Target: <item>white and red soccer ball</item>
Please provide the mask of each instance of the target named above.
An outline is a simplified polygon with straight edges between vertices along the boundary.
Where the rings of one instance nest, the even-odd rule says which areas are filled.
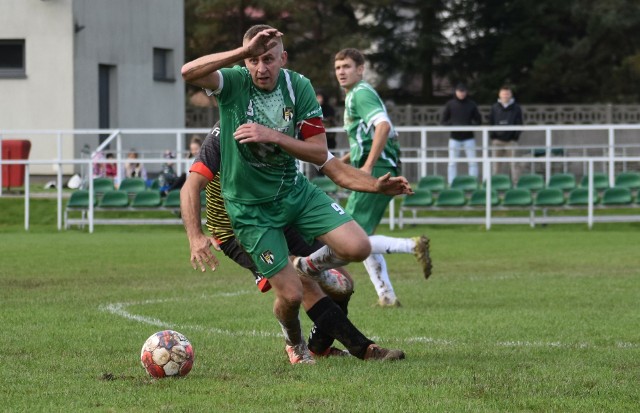
[[[190,371],[193,365],[194,357],[194,353],[192,345],[186,337],[180,333],[172,330],[164,330],[151,335],[145,342],[141,351],[141,361],[147,372],[154,378],[161,378],[175,376],[186,376]]]

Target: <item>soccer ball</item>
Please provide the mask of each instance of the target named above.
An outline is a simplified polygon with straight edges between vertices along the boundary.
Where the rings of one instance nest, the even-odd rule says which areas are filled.
[[[145,342],[141,351],[141,361],[143,366],[150,375],[155,378],[160,378],[172,376],[186,376],[192,368],[194,358],[194,354],[192,346],[188,339],[180,333],[172,330],[164,330],[151,335]]]
[[[322,272],[315,278],[324,292],[332,297],[337,297],[335,298],[350,296],[353,292],[353,283],[341,272],[335,269],[329,269]]]

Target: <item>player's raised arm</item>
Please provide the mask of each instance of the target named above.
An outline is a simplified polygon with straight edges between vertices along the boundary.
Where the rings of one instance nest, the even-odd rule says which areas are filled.
[[[215,90],[218,88],[220,80],[216,71],[224,67],[229,66],[242,60],[260,55],[273,48],[278,45],[277,39],[281,37],[282,33],[275,29],[268,29],[260,32],[250,41],[242,46],[233,50],[211,54],[199,58],[187,63],[182,67],[181,72],[183,79],[188,83],[204,88]]]

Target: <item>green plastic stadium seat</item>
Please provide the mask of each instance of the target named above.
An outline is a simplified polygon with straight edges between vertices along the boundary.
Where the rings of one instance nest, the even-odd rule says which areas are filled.
[[[603,195],[602,201],[602,205],[629,205],[632,203],[632,199],[631,190],[625,187],[614,187],[606,190]]]
[[[131,204],[131,207],[138,208],[155,208],[160,206],[162,202],[161,196],[159,190],[147,190],[142,192],[138,192],[135,196]]]
[[[459,189],[448,189],[441,192],[438,197],[436,201],[435,206],[440,207],[460,207],[465,205],[466,199],[463,191]]]
[[[518,188],[516,189],[512,189],[505,192],[504,199],[502,205],[508,207],[521,207],[528,206],[532,205],[533,199],[532,201],[531,192],[527,189]]]
[[[117,190],[125,192],[129,194],[135,194],[146,190],[146,184],[144,180],[140,178],[124,178]]]
[[[420,189],[426,189],[432,192],[438,192],[442,191],[446,189],[446,182],[445,177],[438,175],[431,175],[429,176],[424,176],[419,180],[417,188]]]
[[[96,194],[103,194],[107,192],[115,190],[114,189],[114,184],[112,179],[108,178],[96,178],[93,180],[94,192]]]
[[[160,188],[160,182],[157,178],[153,180],[149,188],[149,189],[154,190],[159,190]]]
[[[512,184],[511,180],[509,176],[504,174],[499,174],[491,176],[491,184],[492,190],[503,192],[512,188]],[[486,182],[485,180],[483,187],[486,187]]]
[[[167,208],[179,208],[180,206],[180,190],[173,190],[168,193],[164,201],[164,202],[163,206]]]
[[[640,188],[640,173],[634,172],[625,172],[620,174],[616,176],[615,183],[615,187],[622,187],[631,189],[635,190]]]
[[[472,206],[482,207],[486,206],[486,189],[480,189],[473,192],[471,196],[469,201],[469,205]],[[496,190],[492,190],[491,197],[491,206],[495,206],[499,205],[499,199]]]
[[[522,175],[519,179],[517,183],[516,188],[521,189],[526,189],[532,191],[536,191],[540,190],[544,188],[544,181],[541,175],[533,174],[529,174],[525,175]]]
[[[565,201],[564,195],[563,191],[559,188],[548,188],[540,191],[537,195],[535,201],[535,206],[560,206],[564,205]]]
[[[315,177],[310,181],[326,193],[335,193],[339,191],[339,187],[328,177],[320,176],[322,177]]]
[[[103,208],[123,208],[129,206],[129,198],[127,192],[119,190],[114,191],[106,192],[103,197],[100,201],[99,206]]]
[[[473,191],[478,189],[478,185],[477,178],[473,176],[465,175],[457,175],[453,180],[450,186],[451,189],[457,189],[463,191]]]
[[[203,189],[200,193],[200,199],[201,207],[205,207],[206,205],[206,191],[204,190]]]
[[[89,208],[89,190],[77,190],[72,193],[68,203],[67,204],[67,208],[85,209]],[[97,205],[97,200],[94,195],[94,206]]]
[[[413,195],[409,195],[404,198],[402,202],[401,207],[405,208],[418,207],[427,207],[433,205],[433,199],[431,191],[427,189],[418,188]]]
[[[566,205],[573,206],[583,206],[588,205],[588,188],[577,188],[569,193],[569,197]],[[593,204],[596,205],[600,200],[596,190],[594,190],[593,199]]]
[[[599,190],[605,190],[609,188],[609,178],[608,174],[602,173],[594,173],[593,182],[594,180],[594,189]],[[589,177],[590,176],[586,175],[582,178],[580,186],[584,188],[588,188]]]
[[[549,188],[555,188],[559,189],[563,191],[568,191],[572,190],[576,188],[576,179],[574,174],[570,173],[564,174],[556,174],[552,175],[547,186]]]

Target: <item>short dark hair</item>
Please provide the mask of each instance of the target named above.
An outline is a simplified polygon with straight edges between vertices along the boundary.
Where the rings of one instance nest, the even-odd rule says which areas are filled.
[[[507,90],[513,92],[513,88],[509,85],[505,84],[500,87],[499,91],[502,90]]]
[[[243,37],[243,41],[250,41],[254,37],[260,32],[264,30],[273,29],[274,29],[274,27],[264,24],[259,24],[251,27],[246,31]]]
[[[355,62],[356,66],[361,66],[365,64],[365,60],[364,56],[358,49],[352,48],[345,48],[338,52],[335,56],[334,60],[342,60],[350,58]]]

